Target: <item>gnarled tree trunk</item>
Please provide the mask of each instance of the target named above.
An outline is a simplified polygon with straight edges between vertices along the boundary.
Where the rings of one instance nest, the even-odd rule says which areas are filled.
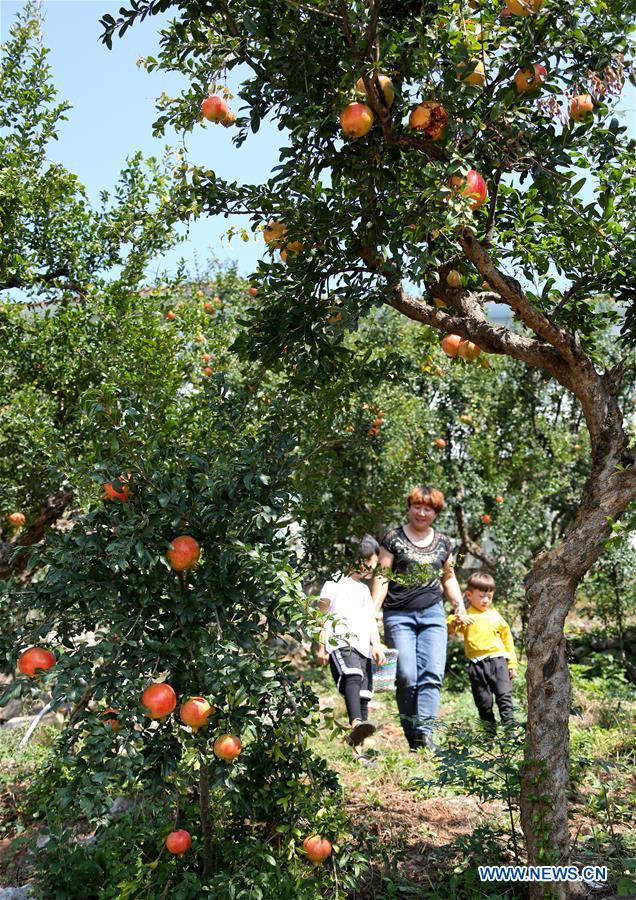
[[[584,489],[582,503],[572,527],[561,545],[539,555],[526,581],[526,592],[529,614],[526,637],[528,713],[521,797],[521,819],[529,864],[566,865],[570,862],[570,840],[567,797],[569,781],[569,719],[571,703],[571,682],[567,663],[564,630],[565,619],[575,599],[577,585],[600,555],[610,530],[609,520],[619,518],[636,494],[632,459],[626,451],[626,440],[615,398],[596,394],[597,406],[603,401],[602,413],[595,418],[603,423],[602,432],[593,436],[593,471]],[[530,884],[530,898],[550,897],[567,898],[573,893],[572,883]]]
[[[528,579],[526,596],[530,611],[526,635],[528,715],[521,797],[521,818],[529,864],[566,864],[569,859],[570,848],[567,799],[569,772],[569,718],[571,702],[571,683],[566,657],[563,624],[575,597],[575,583],[562,567],[558,552],[542,555]],[[562,886],[554,885],[552,895],[559,897],[568,896]],[[539,897],[545,894],[542,886],[531,886],[531,896]]]

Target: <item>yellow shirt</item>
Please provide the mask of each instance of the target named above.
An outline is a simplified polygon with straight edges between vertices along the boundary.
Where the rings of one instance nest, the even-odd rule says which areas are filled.
[[[454,615],[449,616],[447,621],[449,634],[459,632],[463,634],[465,652],[468,659],[474,659],[502,655],[507,657],[510,666],[517,667],[517,660],[510,628],[500,614],[492,606],[483,612],[469,605],[467,613],[473,620],[471,625],[454,625]]]

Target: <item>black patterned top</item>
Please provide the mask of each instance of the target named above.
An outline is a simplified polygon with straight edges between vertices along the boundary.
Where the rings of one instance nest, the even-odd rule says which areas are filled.
[[[393,556],[392,572],[403,574],[414,564],[425,564],[441,572],[447,560],[453,556],[453,544],[447,536],[435,531],[433,540],[427,547],[418,547],[407,536],[402,526],[388,532],[383,539],[382,544]],[[401,586],[391,580],[383,607],[384,611],[399,610],[403,611],[426,609],[443,600],[443,592],[439,575],[424,583],[408,586]]]

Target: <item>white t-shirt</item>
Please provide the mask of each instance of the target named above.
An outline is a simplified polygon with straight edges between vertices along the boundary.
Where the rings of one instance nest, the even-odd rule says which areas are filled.
[[[369,658],[372,631],[375,615],[371,594],[368,587],[361,582],[349,577],[343,577],[337,581],[330,580],[325,583],[319,596],[330,601],[328,614],[335,617],[335,621],[327,621],[325,625],[325,648],[329,652],[339,648],[351,646],[364,656]]]

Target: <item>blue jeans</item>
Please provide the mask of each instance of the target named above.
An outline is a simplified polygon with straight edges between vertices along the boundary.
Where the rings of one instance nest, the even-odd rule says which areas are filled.
[[[396,610],[384,611],[385,640],[388,646],[398,650],[396,693],[396,699],[405,736],[411,745],[415,742],[432,733],[439,705],[441,689],[445,669],[447,640],[447,628],[443,602],[439,602],[426,609],[404,611]]]

